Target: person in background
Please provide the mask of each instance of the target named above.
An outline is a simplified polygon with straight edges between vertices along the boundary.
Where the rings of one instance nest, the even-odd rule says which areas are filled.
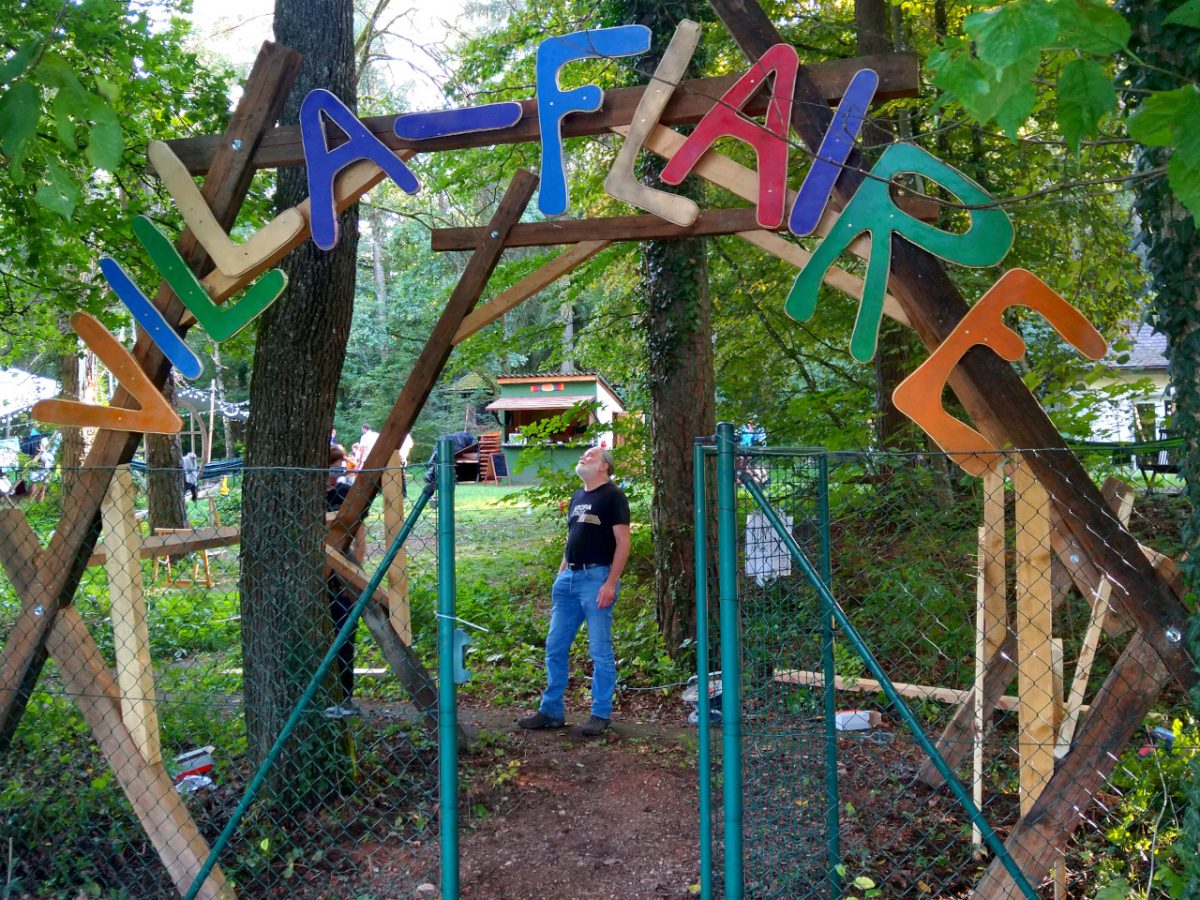
[[[198,498],[198,479],[199,467],[197,457],[193,451],[190,451],[182,457],[182,470],[184,483],[186,492],[190,492],[192,502],[197,502]]]
[[[31,464],[30,478],[32,485],[30,497],[32,502],[39,502],[45,499],[53,462],[53,456],[49,448],[49,443],[47,437],[42,437],[39,442],[37,451],[34,455]]]
[[[340,701],[324,710],[324,716],[331,718],[340,718],[359,715],[359,709],[353,702],[354,676],[355,636],[353,632],[337,653],[337,667],[342,696]],[[350,489],[345,450],[341,445],[334,444],[330,447],[326,494],[326,519],[331,520],[344,501]],[[334,636],[339,632],[348,619],[357,597],[350,585],[336,573],[331,572],[327,579],[327,593]],[[360,523],[356,529],[351,547],[344,555],[360,565],[365,554],[365,530]]]
[[[581,625],[586,621],[593,668],[591,716],[580,732],[585,736],[598,736],[609,728],[616,676],[612,637],[613,606],[618,596],[621,576],[630,551],[630,513],[627,498],[612,480],[615,465],[610,452],[593,446],[582,455],[575,471],[585,485],[574,492],[569,505],[567,545],[552,590],[552,610],[546,645],[547,686],[537,712],[518,720],[519,727],[530,730],[560,728],[565,724],[564,696],[567,685],[570,648]]]
[[[379,433],[373,430],[369,424],[362,424],[362,432],[359,443],[362,448],[362,458],[364,462],[371,452],[375,444],[379,437]]]

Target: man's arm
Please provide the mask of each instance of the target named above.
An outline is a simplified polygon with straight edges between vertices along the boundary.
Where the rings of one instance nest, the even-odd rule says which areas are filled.
[[[600,609],[609,607],[614,602],[616,587],[627,562],[630,551],[630,524],[622,524],[613,526],[613,532],[616,545],[614,556],[609,575],[598,592],[597,604]]]

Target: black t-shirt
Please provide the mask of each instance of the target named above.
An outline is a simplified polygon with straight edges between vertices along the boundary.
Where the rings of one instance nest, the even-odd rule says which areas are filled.
[[[623,492],[609,481],[590,491],[580,488],[573,493],[568,509],[568,535],[565,553],[566,562],[573,564],[596,564],[609,565],[613,562],[616,546],[613,526],[630,524],[630,515],[628,502]]]

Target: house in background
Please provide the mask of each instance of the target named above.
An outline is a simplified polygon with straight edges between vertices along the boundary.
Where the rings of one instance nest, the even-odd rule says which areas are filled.
[[[499,397],[485,407],[499,417],[502,425],[501,445],[513,483],[528,484],[535,480],[536,472],[531,468],[522,468],[522,456],[530,451],[520,431],[521,427],[562,414],[579,404],[597,403],[596,408],[574,418],[565,429],[549,437],[548,444],[554,470],[565,471],[573,469],[583,451],[592,446],[614,447],[613,420],[628,412],[611,385],[598,373],[533,373],[498,376]]]
[[[1167,366],[1165,335],[1155,333],[1151,325],[1145,323],[1131,327],[1132,347],[1124,363],[1110,363],[1111,376],[1098,380],[1096,387],[1104,387],[1120,383],[1130,384],[1141,381],[1148,381],[1150,385],[1145,393],[1113,404],[1096,421],[1093,431],[1094,440],[1128,443],[1154,441],[1170,437],[1170,424],[1175,405],[1171,396]]]

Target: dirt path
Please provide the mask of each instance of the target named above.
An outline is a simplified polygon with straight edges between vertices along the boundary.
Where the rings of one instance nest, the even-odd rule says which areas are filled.
[[[462,896],[500,900],[523,898],[652,898],[689,896],[689,886],[698,880],[698,835],[694,754],[649,726],[624,725],[599,740],[584,740],[575,727],[553,732],[524,733],[511,726],[490,760],[484,747],[470,764],[469,815],[463,816],[461,838]]]

